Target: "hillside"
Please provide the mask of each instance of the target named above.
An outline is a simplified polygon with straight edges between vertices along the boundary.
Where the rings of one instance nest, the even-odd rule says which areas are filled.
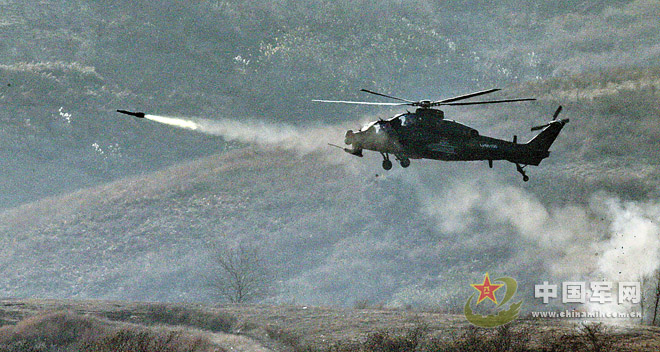
[[[311,192],[291,192],[315,178],[320,185],[315,191],[336,196],[322,201],[333,203],[334,209],[343,209],[345,202],[355,201],[360,194],[355,190],[340,190],[332,181],[341,177],[341,170],[290,167],[304,160],[280,156],[272,160],[273,155],[242,150],[227,157],[211,157],[143,177],[138,177],[20,207],[4,214],[2,224],[3,240],[8,241],[5,248],[13,252],[3,256],[20,276],[5,278],[5,295],[37,294],[52,297],[64,296],[101,297],[111,298],[115,295],[137,299],[158,299],[158,295],[145,294],[144,287],[171,287],[163,292],[161,299],[195,298],[190,286],[204,288],[203,274],[209,270],[204,260],[211,254],[207,249],[210,242],[263,242],[268,254],[279,245],[292,245],[302,239],[312,246],[331,239],[312,239],[304,230],[304,226],[313,226],[304,219],[308,212],[323,206]],[[286,215],[272,210],[285,205],[290,211]],[[308,222],[322,226],[330,220],[321,218]],[[19,291],[9,288],[17,284],[24,287]],[[49,275],[53,270],[60,271],[63,275]],[[338,210],[335,221],[344,215]],[[278,253],[282,261],[287,253]],[[8,244],[15,243],[19,248]]]
[[[202,159],[154,173],[25,205],[3,213],[0,220],[3,245],[2,265],[13,270],[1,279],[2,296],[28,296],[180,301],[213,301],[219,299],[209,283],[208,274],[215,269],[210,261],[213,251],[209,245],[252,244],[260,249],[280,284],[272,299],[282,302],[342,302],[346,304],[362,300],[377,302],[386,301],[399,292],[402,305],[424,298],[407,297],[406,287],[419,278],[433,279],[442,263],[456,267],[470,263],[480,254],[471,250],[470,256],[444,258],[444,251],[463,247],[453,241],[431,248],[422,249],[444,235],[436,231],[425,212],[410,212],[406,209],[421,207],[415,186],[401,174],[384,177],[361,167],[328,162],[326,152],[298,155],[283,150],[269,151],[248,149]],[[496,248],[501,244],[491,244],[483,252]],[[377,168],[377,159],[367,163]],[[429,289],[437,285],[428,280]]]
[[[498,164],[492,171],[481,163],[447,163],[415,160],[414,167],[383,173],[374,154],[360,160],[330,149],[295,150],[285,144],[241,149],[188,162],[176,166],[20,206],[0,214],[3,268],[11,268],[0,280],[4,297],[24,297],[215,302],[221,298],[209,282],[209,275],[218,268],[213,263],[214,249],[241,244],[259,248],[277,282],[266,302],[351,305],[362,301],[396,307],[425,306],[450,311],[459,309],[471,287],[465,282],[478,280],[485,271],[507,273],[528,287],[550,276],[558,278],[574,276],[576,263],[581,262],[579,274],[586,278],[601,275],[625,278],[640,271],[630,252],[648,256],[657,248],[652,240],[658,229],[651,225],[641,234],[626,227],[654,219],[653,181],[657,174],[625,176],[636,170],[620,166],[609,168],[617,159],[598,165],[584,177],[574,171],[584,168],[584,160],[567,144],[580,142],[568,131],[548,162],[533,170],[533,181],[523,185],[510,165]],[[647,236],[613,249],[616,231],[626,236]],[[621,263],[618,273],[609,271],[599,258],[606,257]],[[629,193],[624,186],[627,178],[650,187],[647,192],[632,185]],[[646,167],[655,170],[657,161],[648,160]],[[530,307],[538,303],[525,291]],[[618,193],[602,193],[609,186]],[[323,146],[325,136],[316,137]],[[611,177],[617,172],[624,180]],[[585,246],[595,250],[585,254]]]
[[[600,74],[599,80],[606,82],[611,71],[649,68],[658,62],[658,3],[651,1],[570,1],[558,5],[554,0],[531,3],[515,0],[430,2],[425,0],[368,2],[313,0],[285,3],[278,1],[197,1],[186,4],[168,1],[106,1],[100,2],[52,0],[40,1],[7,0],[0,3],[0,124],[2,171],[0,175],[0,208],[5,209],[55,195],[59,195],[221,152],[227,147],[222,139],[161,127],[150,127],[116,116],[117,108],[180,116],[243,120],[251,118],[272,123],[287,123],[301,128],[313,122],[354,127],[355,122],[380,111],[368,108],[318,105],[309,100],[319,98],[363,100],[360,87],[416,99],[436,99],[493,87],[510,88],[529,82],[548,79],[571,80],[574,75]],[[513,109],[507,115],[525,117],[513,121],[501,135],[508,138],[540,116],[550,116],[553,106],[529,112]],[[594,162],[579,172],[591,180],[601,167]],[[631,175],[622,175],[629,191],[641,186]],[[493,130],[503,125],[500,118],[490,121],[476,120]],[[550,95],[549,100],[565,105],[567,95]],[[634,138],[635,128],[623,135]],[[634,167],[634,158],[624,166]]]

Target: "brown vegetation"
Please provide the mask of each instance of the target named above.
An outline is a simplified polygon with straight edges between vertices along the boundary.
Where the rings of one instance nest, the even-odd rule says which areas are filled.
[[[463,316],[389,309],[349,309],[289,306],[224,305],[215,307],[193,305],[154,303],[133,303],[90,301],[67,301],[8,300],[0,302],[0,310],[6,325],[0,329],[0,351],[220,351],[283,352],[410,352],[478,351],[547,352],[589,351],[597,352],[618,351],[656,351],[660,349],[659,328],[636,325],[606,325],[602,323],[535,319],[520,319],[508,325],[493,329],[478,328],[468,324]]]
[[[111,351],[175,352],[184,351],[188,352],[223,351],[218,348],[214,348],[208,339],[188,334],[181,330],[158,330],[132,325],[120,325],[93,316],[76,314],[72,312],[56,312],[41,314],[24,320],[13,326],[5,326],[0,329],[0,351],[92,351],[96,352]]]
[[[225,313],[219,312],[208,312],[197,308],[176,306],[172,305],[158,303],[154,303],[147,306],[143,309],[139,311],[129,309],[100,313],[109,319],[149,325],[163,325],[192,327],[213,332],[230,332],[236,321],[235,317]]]

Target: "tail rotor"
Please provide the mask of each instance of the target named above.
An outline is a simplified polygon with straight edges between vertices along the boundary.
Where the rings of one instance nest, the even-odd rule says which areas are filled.
[[[561,112],[563,108],[562,106],[559,106],[553,115],[553,117],[552,121],[543,125],[531,127],[531,131],[535,131],[543,129],[551,125],[556,123],[560,123],[564,124],[569,122],[569,119],[558,120],[558,117]]]

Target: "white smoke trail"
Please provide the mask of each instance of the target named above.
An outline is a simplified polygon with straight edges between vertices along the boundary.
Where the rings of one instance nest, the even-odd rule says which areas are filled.
[[[328,147],[327,142],[335,142],[343,136],[343,128],[339,126],[315,126],[302,129],[290,125],[280,124],[271,124],[262,122],[250,121],[245,122],[226,119],[213,119],[168,117],[156,115],[145,115],[146,118],[152,121],[216,136],[221,136],[227,141],[233,141],[252,144],[289,149],[304,153]]]
[[[221,136],[228,141],[234,141],[264,145],[289,145],[302,138],[301,133],[292,126],[267,124],[262,122],[242,122],[225,119],[219,120],[200,120],[200,132],[214,135]]]

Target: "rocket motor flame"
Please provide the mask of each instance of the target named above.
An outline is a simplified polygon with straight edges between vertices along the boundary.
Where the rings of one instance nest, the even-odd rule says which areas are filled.
[[[195,130],[199,129],[199,125],[193,121],[179,118],[159,116],[157,115],[152,115],[146,114],[144,118],[157,122],[169,125],[186,129]]]

